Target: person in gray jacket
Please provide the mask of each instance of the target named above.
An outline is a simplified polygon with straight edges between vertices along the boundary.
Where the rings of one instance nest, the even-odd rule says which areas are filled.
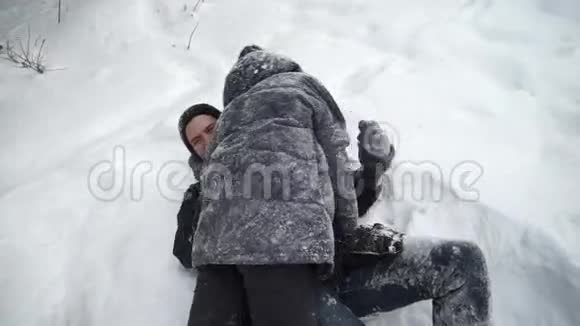
[[[352,233],[335,243],[337,248],[344,247],[344,243],[351,243],[334,257],[338,272],[326,288],[335,291],[321,291],[318,295],[318,308],[316,312],[320,325],[363,325],[358,318],[372,313],[389,311],[420,300],[433,299],[433,313],[434,325],[489,325],[489,291],[485,262],[479,248],[467,242],[426,239],[407,239],[404,252],[400,253],[401,233],[379,227],[359,227]],[[236,314],[224,307],[251,304],[246,295],[247,289],[236,289],[237,284],[244,281],[244,275],[235,271],[221,269],[216,273],[206,273],[204,267],[200,267],[195,299],[190,312],[190,325],[201,325],[198,318],[206,318],[210,315],[237,316],[236,325],[248,325],[249,318],[241,312]],[[216,134],[215,122],[221,113],[209,105],[197,105],[187,110],[180,120],[180,133],[185,144],[192,154],[190,164],[198,177],[210,139]],[[363,168],[355,173],[355,181],[359,186],[358,208],[361,216],[377,198],[380,190],[376,177],[383,173],[389,166],[394,154],[392,146],[381,155],[376,155],[377,151],[369,151],[364,144],[359,143],[359,157]],[[197,228],[200,208],[200,184],[196,183],[188,189],[178,216],[178,228],[175,239],[174,253],[186,267],[191,267],[191,258],[188,254],[193,236]],[[212,283],[218,282],[226,295],[219,291],[198,301],[198,290],[211,288]],[[296,277],[299,273],[289,272],[286,284],[313,284]],[[270,287],[272,279],[248,277],[255,280],[252,287]],[[377,131],[378,124],[371,122],[361,122],[361,135],[371,130]],[[310,306],[314,303],[305,297],[298,304]],[[290,299],[285,306],[292,306],[296,303]],[[212,274],[225,276],[215,279]]]
[[[346,150],[349,140],[342,114],[330,94],[318,80],[302,71],[299,65],[287,58],[251,46],[244,49],[226,79],[224,90],[224,109],[215,126],[215,135],[207,148],[206,161],[202,166],[201,187],[202,204],[192,250],[192,261],[195,266],[202,267],[216,286],[207,290],[213,296],[221,287],[224,271],[241,275],[239,286],[244,288],[253,325],[317,325],[316,304],[320,280],[332,274],[335,254],[335,235],[347,241],[356,228],[358,212],[352,172],[348,170]],[[196,291],[196,297],[204,298],[201,289]],[[231,290],[225,290],[224,296],[231,294]]]

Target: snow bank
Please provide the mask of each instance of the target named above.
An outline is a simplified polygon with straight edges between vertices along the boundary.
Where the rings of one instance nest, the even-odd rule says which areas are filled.
[[[330,89],[345,112],[354,139],[359,119],[376,119],[388,125],[399,151],[396,164],[417,175],[422,171],[404,163],[426,161],[438,164],[446,195],[440,200],[417,200],[402,195],[406,184],[395,182],[388,198],[374,207],[367,220],[389,221],[411,234],[475,240],[487,254],[492,280],[496,325],[579,325],[580,315],[575,306],[580,300],[580,204],[576,199],[579,182],[580,107],[580,5],[575,0],[451,1],[276,1],[205,1],[194,15],[194,2],[151,0],[64,1],[63,24],[56,25],[56,1],[8,0],[0,2],[0,41],[24,36],[27,28],[48,38],[47,65],[61,69],[40,76],[0,60],[0,144],[5,152],[0,161],[3,176],[0,185],[0,325],[184,325],[195,277],[180,268],[170,254],[180,194],[192,179],[185,165],[186,154],[176,132],[176,118],[187,105],[201,100],[220,105],[222,80],[242,45],[254,42],[292,56],[308,71],[319,77]],[[476,185],[481,200],[475,202],[457,201],[447,179],[458,163],[468,160],[477,162],[484,170]],[[102,160],[111,160],[116,147],[125,159],[101,180],[108,185],[122,181],[118,196],[109,202],[97,199],[87,186],[90,170]],[[430,309],[426,302],[368,320],[368,325],[429,325]],[[191,29],[200,22],[190,50],[185,49]],[[135,178],[135,171],[143,171],[144,178]]]

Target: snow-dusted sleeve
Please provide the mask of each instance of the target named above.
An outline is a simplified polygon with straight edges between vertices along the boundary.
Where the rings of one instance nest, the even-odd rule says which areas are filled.
[[[181,263],[186,268],[193,268],[191,256],[193,235],[195,234],[195,230],[199,216],[200,194],[200,183],[196,183],[191,185],[186,191],[177,216],[177,222],[178,226],[175,235],[173,249],[173,254]]]

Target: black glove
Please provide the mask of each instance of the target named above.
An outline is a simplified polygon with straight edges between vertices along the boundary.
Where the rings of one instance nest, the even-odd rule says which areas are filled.
[[[359,149],[359,160],[363,168],[363,172],[366,176],[365,179],[372,177],[375,179],[384,173],[390,167],[395,151],[383,129],[380,126],[378,122],[371,120],[361,120],[359,123],[359,134],[357,138]]]
[[[379,223],[377,223],[372,226],[366,225],[361,225],[357,228],[349,241],[347,241],[349,247],[348,249],[349,253],[354,254],[374,255],[378,256],[387,255],[395,255],[401,252],[403,248],[404,233],[401,233],[387,227]]]

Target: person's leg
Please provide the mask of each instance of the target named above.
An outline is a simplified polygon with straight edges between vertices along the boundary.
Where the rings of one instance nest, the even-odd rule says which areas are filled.
[[[242,278],[235,266],[219,265],[209,265],[198,268],[197,282],[193,300],[189,315],[188,326],[222,326],[226,325],[237,326],[249,326],[249,315],[247,309],[245,295],[242,282]]]
[[[338,294],[334,293],[327,288],[323,288],[319,295],[319,301],[318,318],[319,326],[364,326],[364,323],[343,303],[338,298]]]
[[[262,265],[260,266],[237,266],[243,276],[250,314],[253,326],[297,326],[317,326],[318,293],[320,286],[313,268],[307,265]]]
[[[421,300],[433,299],[433,326],[481,326],[490,324],[490,294],[486,264],[481,250],[475,245],[469,242],[432,239],[407,238],[401,254],[394,259],[385,259],[374,264],[349,271],[340,284],[340,300],[352,310],[357,316],[361,317],[379,312],[387,312]]]

